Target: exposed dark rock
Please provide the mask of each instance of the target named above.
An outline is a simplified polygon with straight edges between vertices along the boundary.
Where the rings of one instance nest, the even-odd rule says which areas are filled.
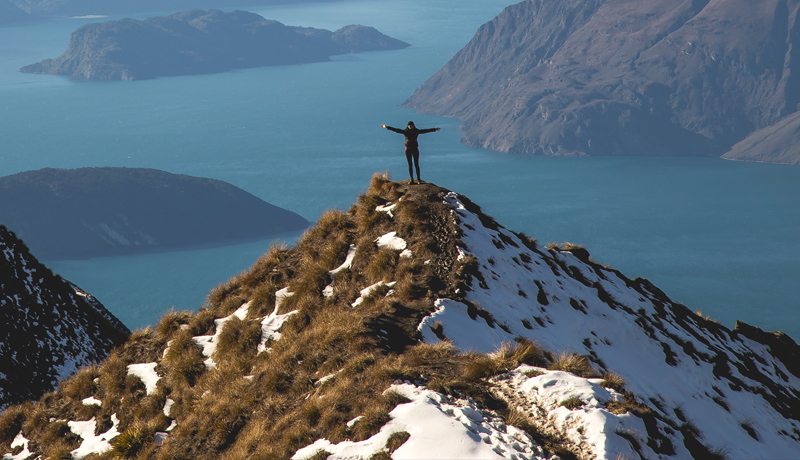
[[[462,119],[465,144],[496,150],[559,155],[721,155],[756,130],[771,127],[797,111],[800,95],[800,28],[796,20],[800,3],[796,0],[769,0],[755,3],[745,0],[648,0],[632,3],[619,0],[527,0],[504,10],[497,18],[482,26],[469,44],[413,94],[405,105],[418,110]],[[764,154],[764,143],[739,144],[728,157],[795,163],[800,157],[796,149],[788,155],[776,147]],[[751,146],[760,152],[745,152]],[[797,125],[791,118],[784,123]]]
[[[304,229],[309,223],[297,214],[272,205],[230,184],[216,180],[173,174],[151,169],[127,168],[82,168],[73,170],[57,169],[43,169],[0,178],[0,221],[23,238],[36,254],[45,260],[82,258],[170,250],[196,245],[222,243]]]
[[[96,299],[53,273],[30,254],[25,244],[0,224],[0,410],[12,403],[37,398],[79,368],[105,359],[111,348],[125,342],[130,334],[129,330]]]
[[[215,73],[237,69],[276,65],[285,65],[327,61],[333,55],[369,51],[406,48],[407,43],[387,37],[371,27],[351,25],[334,32],[322,29],[286,26],[279,22],[265,19],[257,14],[242,11],[226,12],[215,10],[194,10],[163,17],[155,17],[142,21],[129,19],[84,25],[72,34],[68,50],[59,57],[23,67],[21,72],[58,74],[88,79],[109,79],[134,80],[168,76]]]
[[[737,320],[733,329],[733,333],[741,335],[755,341],[766,345],[769,347],[771,355],[779,359],[786,367],[790,372],[796,376],[800,377],[800,346],[790,337],[784,333],[778,331],[774,332],[765,332],[760,328]]]

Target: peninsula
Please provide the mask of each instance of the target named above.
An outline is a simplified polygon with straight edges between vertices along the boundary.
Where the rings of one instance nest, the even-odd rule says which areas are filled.
[[[101,256],[122,255],[173,250],[199,245],[227,243],[304,229],[310,224],[297,214],[270,204],[230,184],[217,180],[169,173],[152,168],[108,168],[45,169],[0,177],[0,221],[24,241],[39,258],[46,260],[81,259]]]
[[[800,146],[797,142],[800,77],[798,1],[700,0],[646,0],[633,3],[621,0],[571,0],[559,1],[527,0],[509,7],[479,29],[473,39],[404,103],[421,112],[458,118],[463,122],[464,144],[493,150],[547,155],[624,155],[709,156],[800,164]]]

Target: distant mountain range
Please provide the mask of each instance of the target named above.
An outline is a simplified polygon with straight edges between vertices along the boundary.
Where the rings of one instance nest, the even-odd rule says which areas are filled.
[[[798,104],[800,100],[800,1],[796,0],[645,0],[634,3],[622,0],[527,0],[509,7],[478,30],[471,42],[414,93],[404,104],[423,112],[460,118],[466,144],[495,150],[550,155],[710,155],[728,158],[800,164]]]
[[[31,15],[21,9],[9,0],[0,0],[0,25],[6,25],[26,22],[34,19]]]
[[[207,306],[196,313],[168,312],[155,327],[138,332],[101,365],[83,369],[37,403],[11,406],[0,417],[0,450],[10,460],[33,458],[115,458],[212,460],[221,459],[387,459],[395,458],[481,460],[624,459],[785,459],[797,457],[800,434],[800,348],[790,337],[739,323],[732,330],[677,303],[644,278],[633,279],[592,259],[587,249],[571,244],[540,246],[534,239],[504,228],[463,195],[429,184],[411,185],[375,175],[368,189],[347,212],[329,210],[292,248],[274,247],[249,269],[211,291]]]
[[[99,302],[89,294],[53,273],[33,256],[22,241],[0,224],[0,411],[10,404],[41,397],[46,391],[53,390],[55,384],[85,366],[102,361],[114,346],[124,344],[131,332]]]
[[[299,230],[308,226],[308,222],[297,214],[272,205],[232,185],[218,180],[179,175],[151,169],[109,168],[49,169],[26,172],[0,178],[0,221],[25,241],[38,257],[46,260],[83,258],[171,250],[202,244],[216,244]]]
[[[411,45],[382,34],[373,28],[359,25],[350,25],[333,32],[321,29],[286,26],[279,22],[266,19],[256,14],[242,11],[224,12],[217,10],[193,10],[162,17],[154,17],[142,21],[129,19],[84,25],[72,34],[68,50],[59,57],[23,67],[21,72],[59,74],[88,79],[110,79],[133,80],[170,76],[224,72],[234,69],[328,61],[332,55],[370,51],[400,49]]]

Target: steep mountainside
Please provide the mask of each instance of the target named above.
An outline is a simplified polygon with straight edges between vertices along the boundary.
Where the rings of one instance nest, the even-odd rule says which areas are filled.
[[[417,90],[405,104],[421,111],[461,118],[466,144],[503,151],[561,155],[721,155],[755,130],[774,126],[799,109],[800,97],[800,25],[797,21],[799,0],[768,0],[756,2],[744,0],[646,0],[638,2],[619,0],[527,0],[509,7],[492,21],[482,26],[468,45]],[[777,156],[753,154],[762,160],[798,163],[800,149],[792,145],[791,155]]]
[[[377,459],[400,458],[523,459],[650,459],[795,458],[800,438],[800,349],[790,338],[742,324],[732,331],[675,303],[645,279],[631,279],[592,260],[585,249],[572,245],[542,247],[529,237],[504,229],[465,197],[430,184],[406,185],[375,175],[369,189],[348,212],[330,211],[293,248],[275,247],[247,271],[215,289],[198,314],[170,312],[156,328],[138,333],[101,367],[86,369],[33,406],[13,406],[0,417],[0,447],[16,460],[34,454],[80,458],[98,452],[99,458],[286,459]]]
[[[129,330],[93,297],[67,281],[55,275],[32,256],[25,245],[3,226],[0,226],[0,409],[23,400],[34,399],[53,389],[55,384],[80,368],[105,359],[112,347],[123,344],[130,334]]]
[[[335,32],[322,29],[286,26],[279,22],[265,19],[257,14],[242,11],[224,12],[217,10],[193,10],[162,17],[155,17],[142,21],[129,19],[84,25],[73,33],[67,51],[59,57],[23,67],[21,72],[59,74],[88,79],[109,79],[134,80],[168,76],[224,72],[234,69],[328,61],[330,56],[357,52],[400,49],[411,45],[382,34],[373,28],[359,25],[349,25]]]
[[[309,223],[297,214],[272,205],[232,185],[218,180],[179,175],[151,169],[133,168],[81,168],[77,169],[45,169],[21,173],[0,178],[0,222],[18,234],[41,259],[68,259],[169,250],[193,245],[226,242],[304,229]]]

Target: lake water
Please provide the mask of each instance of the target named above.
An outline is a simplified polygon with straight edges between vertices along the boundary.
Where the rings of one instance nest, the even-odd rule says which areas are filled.
[[[441,126],[443,131],[421,137],[423,179],[467,195],[508,228],[524,232],[543,243],[568,241],[585,245],[596,261],[614,266],[630,277],[647,277],[674,299],[732,326],[735,319],[800,337],[800,167],[731,162],[710,158],[548,158],[499,153],[461,146],[457,120],[416,114],[398,106],[425,80],[449,60],[472,37],[478,26],[498,14],[509,0],[349,1],[249,9],[287,24],[335,29],[353,23],[367,24],[414,45],[406,50],[342,56],[333,62],[131,82],[84,82],[56,76],[20,74],[17,68],[64,52],[71,32],[84,23],[109,19],[60,19],[22,27],[0,28],[0,176],[45,167],[127,166],[144,167],[224,180],[313,221],[329,208],[348,209],[376,171],[389,171],[395,179],[407,179],[401,137],[378,127],[383,123],[401,127],[411,118],[421,127]],[[197,310],[211,288],[250,266],[273,240],[188,251],[76,261],[45,261],[53,270],[90,292],[133,329],[154,323],[169,308]],[[283,235],[284,241],[293,241],[299,235]]]

